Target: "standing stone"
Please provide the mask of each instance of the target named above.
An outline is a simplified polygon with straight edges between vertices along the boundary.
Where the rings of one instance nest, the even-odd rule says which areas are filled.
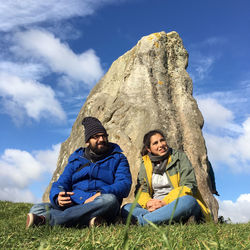
[[[192,81],[186,70],[188,63],[188,54],[177,32],[159,32],[144,37],[129,51],[115,61],[106,74],[92,90],[73,125],[70,137],[62,144],[56,170],[48,187],[43,196],[43,201],[48,201],[51,184],[56,181],[67,163],[69,155],[76,149],[84,145],[84,131],[81,122],[85,116],[95,116],[103,123],[109,135],[109,140],[120,145],[128,159],[133,179],[133,186],[129,198],[125,201],[132,201],[134,188],[140,164],[140,152],[144,134],[153,129],[160,129],[165,132],[169,146],[182,150],[186,153],[194,167],[200,192],[213,214],[215,222],[218,217],[218,204],[214,196],[208,173],[210,165],[208,160],[205,142],[202,134],[203,118],[195,100],[192,95]]]

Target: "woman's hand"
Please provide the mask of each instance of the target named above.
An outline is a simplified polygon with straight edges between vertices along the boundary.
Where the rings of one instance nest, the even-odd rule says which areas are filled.
[[[151,199],[147,202],[146,207],[149,212],[152,212],[159,208],[160,208],[166,205],[166,203],[164,201],[156,199]]]
[[[58,195],[58,205],[61,207],[63,207],[71,205],[72,203],[70,196],[74,194],[73,192],[60,192]]]

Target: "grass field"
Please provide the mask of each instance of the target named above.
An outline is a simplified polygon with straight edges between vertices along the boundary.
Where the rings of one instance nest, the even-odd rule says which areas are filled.
[[[250,249],[250,223],[246,224],[217,224],[183,225],[179,224],[168,226],[160,226],[156,227],[150,226],[143,227],[132,225],[127,228],[121,224],[91,228],[76,229],[76,228],[51,227],[47,225],[27,230],[25,228],[26,215],[32,205],[27,203],[14,203],[1,201],[0,206],[0,249],[125,249],[123,248],[132,249]],[[126,231],[128,236],[126,241]]]

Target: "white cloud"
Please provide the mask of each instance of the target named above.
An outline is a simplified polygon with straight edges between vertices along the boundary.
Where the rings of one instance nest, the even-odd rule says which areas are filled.
[[[234,145],[234,139],[230,137],[222,137],[207,133],[204,133],[204,135],[206,142],[208,150],[208,154],[211,162],[226,162],[231,165],[233,166],[236,160],[234,156],[235,152]]]
[[[31,79],[36,80],[40,79],[45,75],[48,73],[48,69],[43,65],[42,64],[28,63],[20,63],[9,61],[0,61],[0,72],[4,72],[5,74],[14,75],[22,79],[26,79],[27,80]]]
[[[52,174],[53,174],[54,170],[55,172],[57,160],[59,154],[60,148],[61,145],[59,144],[55,145],[52,145],[52,150],[48,150],[36,151],[34,152],[35,158],[36,158],[38,162],[40,162],[45,169]]]
[[[227,220],[229,218],[234,223],[245,223],[250,222],[250,193],[246,194],[241,194],[237,200],[235,201],[237,202],[233,202],[229,200],[219,201],[219,215],[222,216]]]
[[[3,111],[12,117],[14,121],[19,122],[19,120],[24,118],[25,115],[37,121],[41,118],[56,118],[61,120],[65,120],[66,116],[60,104],[55,97],[55,94],[51,87],[47,86],[35,81],[22,80],[15,76],[7,75],[9,74],[0,73],[0,97],[2,97],[2,104],[4,107]]]
[[[21,202],[36,203],[40,201],[40,199],[37,199],[32,192],[28,189],[24,189],[9,187],[8,188],[4,187],[0,189],[0,200],[4,201]]]
[[[27,186],[30,180],[34,179],[38,179],[42,171],[42,165],[28,152],[15,149],[6,149],[0,159],[1,182],[1,187],[9,186],[13,185],[18,187],[23,188]]]
[[[224,124],[232,121],[234,117],[231,111],[225,108],[217,102],[217,100],[210,98],[206,98],[208,99],[197,99],[199,107],[202,111],[204,114],[206,122],[211,126],[219,127],[224,126]]]
[[[234,172],[239,172],[250,173],[250,147],[249,143],[250,139],[250,116],[242,123],[237,123],[236,121],[234,112],[225,107],[218,102],[220,101],[210,97],[202,98],[198,97],[198,103],[205,120],[206,128],[204,135],[206,142],[208,150],[208,154],[211,161],[215,167],[221,163],[228,165]]]
[[[242,107],[243,106],[248,106],[248,97],[250,93],[249,89],[244,86],[243,87],[243,83],[241,87],[237,89],[233,89],[232,91],[214,92],[211,92],[206,94],[198,95],[198,99],[213,99],[217,100],[218,103],[231,107],[236,107],[231,105],[235,105],[238,104]],[[235,108],[234,111],[235,113]]]
[[[249,146],[250,138],[250,116],[243,124],[243,134],[237,139],[236,143],[236,147],[240,154],[243,159],[248,160],[250,161],[250,144]],[[250,172],[250,169],[249,170]]]
[[[197,100],[199,107],[201,110],[204,116],[205,121],[207,125],[210,129],[213,129],[222,128],[237,132],[241,132],[242,130],[240,126],[234,123],[234,119],[235,119],[234,115],[232,111],[226,108],[217,101],[216,99],[208,97],[203,99],[199,98]]]
[[[220,166],[221,168],[226,166],[230,168],[232,172],[237,173],[250,174],[250,152],[249,139],[247,142],[247,138],[249,138],[249,133],[244,133],[235,138],[227,136],[218,136],[208,133],[204,133],[204,135],[208,151],[208,155],[211,162],[214,168],[218,168]]]
[[[22,151],[17,149],[6,149],[0,157],[0,200],[22,201],[29,202],[34,202],[34,195],[28,190],[28,186],[35,181],[39,181],[45,173],[51,173],[55,170],[58,156],[59,154],[60,144],[56,145],[53,145],[51,150],[45,150],[35,151],[31,153],[26,151]]]
[[[78,55],[73,52],[66,43],[63,43],[51,33],[46,31],[36,30],[31,30],[24,32],[20,32],[15,35],[15,41],[19,44],[20,48],[16,47],[15,51],[19,50],[19,52],[25,53],[35,58],[42,59],[44,63],[48,64],[53,72],[64,74],[76,81],[81,81],[90,86],[92,86],[103,75],[103,71],[101,66],[99,57],[97,57],[94,50],[90,49]]]
[[[7,0],[5,1],[1,1],[0,10],[0,30],[4,31],[8,31],[14,28],[21,26],[33,25],[40,22],[51,21],[58,21],[76,16],[85,16],[93,14],[98,8],[105,4],[116,2],[118,1],[113,0],[70,0],[72,1],[64,0],[57,0],[56,2],[53,0],[45,0],[41,1],[31,0],[27,0],[23,1],[19,0]]]

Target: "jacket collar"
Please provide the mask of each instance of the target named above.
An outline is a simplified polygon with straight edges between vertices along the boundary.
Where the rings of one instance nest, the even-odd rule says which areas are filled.
[[[105,161],[109,159],[113,155],[117,153],[121,153],[123,152],[119,145],[114,143],[109,142],[111,150],[110,148],[110,154],[106,157],[100,160],[95,162],[96,163],[100,163]],[[69,161],[72,161],[79,158],[83,159],[87,161],[89,161],[85,156],[84,158],[84,153],[86,148],[80,147],[82,148],[79,148],[70,156]]]

